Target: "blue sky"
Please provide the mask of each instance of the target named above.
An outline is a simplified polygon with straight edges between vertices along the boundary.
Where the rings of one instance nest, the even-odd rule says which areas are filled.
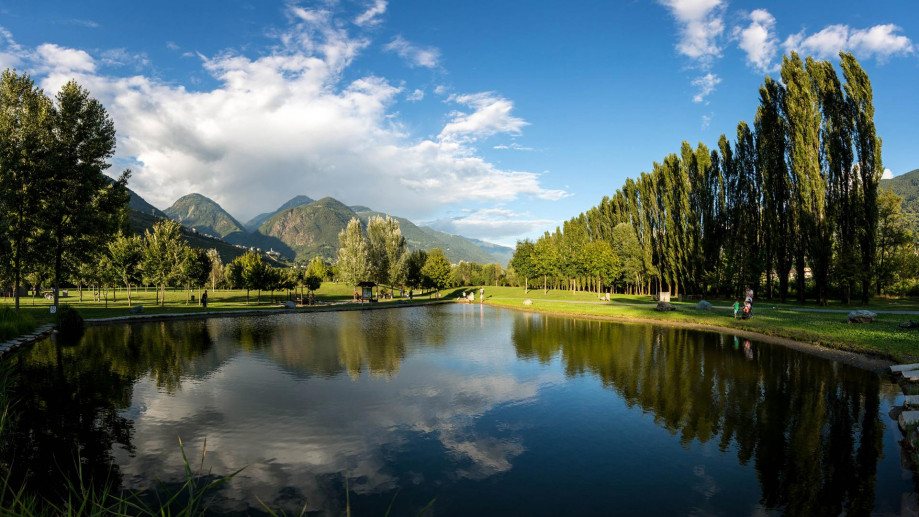
[[[275,208],[295,195],[332,196],[348,204],[360,204],[459,234],[507,244],[538,235],[589,208],[671,152],[678,152],[682,140],[714,146],[721,132],[733,137],[740,119],[752,123],[759,85],[789,50],[832,60],[839,49],[853,51],[869,74],[874,88],[877,126],[884,143],[884,165],[896,175],[919,167],[919,95],[919,6],[913,1],[740,2],[727,0],[462,2],[373,0],[301,2],[241,1],[83,2],[0,0],[0,66],[27,71],[50,93],[73,77],[104,102],[120,132],[114,170],[133,169],[132,189],[162,209],[184,194],[196,191],[214,199],[242,221]]]

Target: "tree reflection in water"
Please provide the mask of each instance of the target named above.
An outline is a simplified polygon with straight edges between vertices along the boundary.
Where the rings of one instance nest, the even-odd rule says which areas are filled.
[[[12,408],[13,417],[0,443],[0,464],[9,467],[9,487],[14,489],[26,485],[28,491],[57,502],[66,496],[67,479],[75,483],[81,477],[88,486],[100,489],[104,484],[121,485],[121,474],[112,457],[113,447],[118,446],[133,454],[133,423],[122,412],[131,406],[134,382],[142,376],[149,375],[161,389],[171,393],[178,389],[190,361],[209,350],[211,340],[207,327],[200,320],[179,323],[103,327],[89,329],[77,345],[55,336],[11,357],[11,397],[15,402]]]
[[[722,452],[734,444],[741,465],[753,461],[762,487],[762,504],[768,508],[780,508],[790,515],[862,515],[874,508],[875,475],[882,448],[883,425],[879,415],[879,378],[856,369],[778,346],[753,344],[735,347],[733,338],[723,335],[713,345],[711,335],[690,330],[527,315],[516,320],[512,337],[518,357],[548,362],[559,356],[568,376],[593,374],[608,388],[618,393],[627,403],[654,413],[656,423],[678,435],[685,448],[695,439],[702,444],[716,439]]]
[[[26,481],[32,491],[59,498],[64,478],[74,479],[79,464],[85,479],[121,485],[122,474],[112,458],[118,447],[135,456],[132,400],[136,382],[147,377],[159,393],[177,394],[190,379],[203,379],[241,355],[251,355],[299,379],[348,381],[364,377],[393,385],[411,355],[443,347],[447,353],[458,332],[475,333],[476,339],[511,339],[514,349],[502,349],[522,362],[559,363],[568,377],[591,376],[630,405],[649,413],[687,449],[694,443],[712,443],[744,465],[753,464],[759,478],[762,506],[796,515],[869,514],[874,507],[876,471],[882,448],[883,425],[880,419],[880,379],[856,369],[781,347],[736,341],[733,337],[686,330],[509,313],[495,314],[494,327],[485,327],[484,307],[467,320],[466,308],[402,312],[395,318],[390,311],[356,312],[313,317],[239,318],[90,328],[77,347],[50,339],[12,357],[17,417],[0,443],[0,465],[10,467],[13,488]],[[489,411],[526,411],[525,405],[481,403],[464,420],[467,428],[448,418],[443,424],[466,433],[454,442],[491,444],[494,436],[472,436],[476,418]],[[398,433],[399,426],[427,430],[411,417],[432,420],[421,405],[392,413],[374,433],[390,433],[398,444],[407,435]],[[392,396],[379,384],[379,407],[416,404],[438,389],[425,390],[414,385],[393,387]],[[525,449],[526,432],[522,426],[500,472],[516,473],[507,458],[524,459],[524,449],[539,457],[539,442]],[[445,406],[469,398],[470,392],[437,386]],[[313,434],[335,436],[343,432],[331,418]],[[459,374],[465,365],[454,372],[435,370],[425,372],[442,385],[446,375]],[[512,384],[522,381],[497,368],[493,379]],[[469,360],[463,355],[447,355],[446,364]],[[537,397],[537,382],[527,397]],[[452,468],[433,464],[431,471]],[[416,399],[398,398],[414,392]],[[516,402],[510,395],[499,402]]]

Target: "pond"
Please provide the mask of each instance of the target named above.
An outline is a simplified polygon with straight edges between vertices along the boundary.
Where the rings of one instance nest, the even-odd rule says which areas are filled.
[[[161,485],[174,488],[184,480],[180,441],[195,467],[206,449],[204,475],[221,476],[246,468],[212,494],[211,509],[215,514],[259,514],[264,508],[296,514],[303,506],[318,515],[344,515],[347,500],[353,515],[398,515],[416,515],[433,500],[427,515],[763,515],[900,514],[915,487],[911,473],[901,468],[896,425],[887,415],[900,391],[883,376],[779,346],[712,332],[556,317],[469,305],[143,323],[89,328],[77,343],[46,340],[12,357],[16,416],[0,445],[0,464],[11,465],[13,481],[54,499],[62,475],[74,477],[78,455],[84,479],[107,480],[152,498]]]

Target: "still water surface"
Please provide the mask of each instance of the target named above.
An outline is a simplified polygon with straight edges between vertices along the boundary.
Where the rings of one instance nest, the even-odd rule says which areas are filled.
[[[303,505],[320,516],[344,514],[346,477],[352,515],[382,515],[393,501],[392,515],[414,515],[436,497],[429,515],[826,515],[897,514],[914,486],[911,474],[901,469],[895,424],[886,416],[899,391],[881,376],[775,345],[739,340],[729,335],[652,326],[558,318],[470,305],[181,321],[89,328],[78,344],[47,340],[14,357],[18,417],[0,453],[36,491],[56,485],[61,472],[74,470],[74,448],[78,445],[85,475],[111,479],[129,489],[153,492],[157,477],[168,485],[182,480],[180,437],[193,463],[207,447],[206,462],[215,476],[246,468],[217,492],[211,508],[218,514],[259,514],[262,500],[272,509],[294,513]]]

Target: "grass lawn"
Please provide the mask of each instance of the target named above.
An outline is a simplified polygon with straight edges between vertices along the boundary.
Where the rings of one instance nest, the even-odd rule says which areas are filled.
[[[760,301],[756,306],[755,316],[748,320],[734,319],[730,309],[715,309],[704,311],[695,309],[696,302],[674,303],[678,310],[671,312],[658,312],[654,310],[655,304],[649,296],[633,296],[613,295],[610,303],[599,303],[596,293],[575,293],[552,290],[544,294],[542,289],[531,290],[526,295],[521,288],[499,287],[485,287],[487,302],[493,305],[563,314],[605,317],[615,319],[636,319],[715,326],[748,331],[822,345],[831,348],[874,354],[903,362],[919,359],[919,331],[899,328],[898,324],[909,319],[919,320],[919,315],[896,315],[880,314],[874,324],[848,324],[844,313],[794,312],[791,305],[773,309],[774,303]],[[909,300],[894,304],[881,298],[868,305],[869,309],[882,310],[919,310],[919,303]],[[862,308],[856,305],[846,306],[837,303],[826,308],[849,309]],[[713,305],[729,305],[726,300],[714,300]],[[534,303],[528,307],[523,305],[523,300],[529,298]],[[806,308],[818,308],[815,304]]]
[[[240,310],[264,310],[281,308],[285,301],[299,297],[299,292],[276,291],[273,295],[265,290],[260,294],[255,291],[250,291],[248,305],[246,290],[219,290],[208,290],[208,312]],[[73,306],[86,319],[126,316],[130,314],[126,290],[122,288],[114,292],[116,301],[112,300],[112,291],[108,292],[108,303],[94,300],[92,292],[84,289],[81,302],[77,289],[69,289],[69,296],[60,298],[59,303]],[[155,304],[156,294],[153,288],[146,290],[142,287],[138,290],[132,288],[130,305],[143,305],[145,314],[173,314],[205,312],[197,302],[202,291],[191,291],[197,301],[186,303],[186,292],[182,289],[167,289],[164,307]],[[315,293],[318,308],[330,303],[348,304],[353,298],[353,288],[340,283],[326,282]],[[40,297],[20,297],[20,307],[24,316],[32,318],[38,325],[55,320],[49,309],[52,302]],[[413,301],[419,303],[441,300],[456,296],[453,290],[444,290],[439,298],[428,293],[415,292]],[[15,301],[11,298],[0,298],[0,311],[13,308]],[[408,299],[398,298],[382,301],[381,304],[393,303]]]

